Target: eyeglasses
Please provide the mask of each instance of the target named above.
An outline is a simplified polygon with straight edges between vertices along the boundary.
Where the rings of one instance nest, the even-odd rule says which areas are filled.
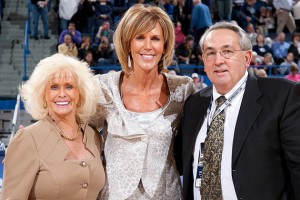
[[[215,59],[216,57],[217,52],[219,52],[222,57],[226,59],[228,59],[233,56],[235,52],[240,51],[245,51],[247,50],[242,50],[226,49],[219,50],[217,51],[212,49],[208,49],[206,50],[205,50],[203,54],[206,60],[206,61],[210,61]]]

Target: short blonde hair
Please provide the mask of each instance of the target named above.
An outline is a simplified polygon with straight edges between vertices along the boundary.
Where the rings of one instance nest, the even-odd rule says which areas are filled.
[[[93,115],[96,111],[96,107],[98,100],[99,90],[97,86],[96,81],[91,69],[88,67],[87,63],[79,61],[74,58],[60,54],[55,54],[40,61],[35,68],[29,80],[25,83],[20,86],[19,90],[27,112],[35,119],[38,120],[45,118],[48,114],[48,110],[43,107],[45,100],[45,90],[46,86],[54,75],[58,73],[63,73],[70,74],[74,77],[78,87],[81,105],[77,108],[76,112],[76,116],[79,117],[82,122],[87,122],[91,115]]]
[[[156,6],[152,6],[141,4],[136,4],[129,8],[119,23],[114,34],[113,40],[118,57],[123,70],[125,73],[129,73],[131,70],[128,66],[128,57],[130,53],[130,43],[133,38],[138,34],[146,33],[151,30],[159,23],[161,27],[163,32],[164,42],[164,53],[158,65],[158,71],[161,72],[163,68],[170,64],[173,58],[175,41],[174,25],[168,15],[160,8]]]

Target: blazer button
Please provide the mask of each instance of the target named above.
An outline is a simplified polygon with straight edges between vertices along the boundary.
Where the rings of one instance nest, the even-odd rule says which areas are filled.
[[[83,167],[86,167],[87,165],[85,161],[83,161],[79,164]]]
[[[81,184],[83,189],[86,189],[88,187],[88,183],[86,182],[84,182]]]

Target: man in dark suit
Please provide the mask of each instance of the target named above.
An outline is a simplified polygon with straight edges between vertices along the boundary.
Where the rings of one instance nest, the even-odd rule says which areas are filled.
[[[204,34],[200,41],[205,70],[213,86],[205,88],[191,96],[186,102],[180,128],[175,140],[175,155],[179,171],[183,174],[183,199],[187,200],[198,199],[208,199],[213,200],[218,199],[231,200],[235,199],[262,200],[300,199],[300,85],[280,78],[257,78],[247,73],[252,55],[252,45],[246,33],[238,26],[228,22],[219,22],[210,27]],[[215,141],[221,141],[221,150],[213,154],[213,162],[205,155],[208,150],[206,145],[211,133],[210,129],[215,116],[221,115],[222,111],[225,115],[222,125],[215,125],[211,128],[223,127],[223,136],[219,136],[219,140],[210,141],[216,148],[219,144]],[[221,107],[216,109],[216,99],[221,96],[225,96],[226,101]],[[207,167],[209,163],[215,171],[211,172]],[[209,190],[205,189],[209,186],[207,180],[211,181]],[[219,156],[219,168],[216,161]],[[217,192],[217,185],[221,189]],[[219,191],[218,197],[210,195],[216,195]],[[212,180],[218,180],[218,184]],[[217,114],[213,113],[217,110]]]

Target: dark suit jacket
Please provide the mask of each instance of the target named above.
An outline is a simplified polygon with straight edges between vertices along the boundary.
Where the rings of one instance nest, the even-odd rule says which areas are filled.
[[[300,84],[293,83],[284,79],[276,78],[257,78],[249,76],[247,82],[246,87],[238,117],[234,133],[232,153],[232,177],[235,189],[238,199],[268,200],[295,199],[300,200]],[[193,162],[193,155],[196,139],[206,115],[211,98],[212,92],[212,87],[208,87],[195,94],[188,99],[184,108],[184,112],[179,131],[175,139],[175,155],[179,171],[183,174],[183,192],[184,200],[189,200],[193,199],[193,191],[194,183],[192,166]]]

